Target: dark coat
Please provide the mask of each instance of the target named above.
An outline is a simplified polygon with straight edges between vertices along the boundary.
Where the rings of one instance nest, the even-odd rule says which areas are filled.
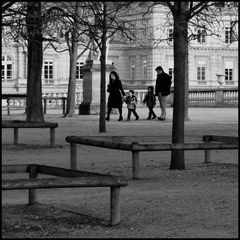
[[[155,104],[156,106],[156,102],[155,95],[152,93],[147,93],[144,98],[143,103],[146,103],[146,106],[149,108],[154,108]]]
[[[172,82],[171,79],[172,77],[164,72],[162,74],[158,74],[157,76],[155,88],[155,93],[156,97],[160,92],[163,96],[166,96],[170,94],[170,87]]]
[[[114,82],[110,81],[107,88],[107,92],[109,92],[108,102],[107,106],[109,107],[107,108],[122,108],[123,100],[122,101],[122,96],[125,96],[125,93],[122,87],[122,85],[121,80],[117,79]]]

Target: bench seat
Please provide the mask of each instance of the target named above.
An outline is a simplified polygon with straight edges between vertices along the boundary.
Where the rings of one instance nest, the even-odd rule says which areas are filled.
[[[120,221],[120,187],[127,186],[128,183],[125,179],[115,176],[97,173],[80,171],[61,168],[43,165],[33,164],[25,165],[27,164],[20,164],[16,165],[2,165],[2,174],[29,173],[29,179],[20,179],[2,180],[2,190],[10,190],[29,189],[29,204],[33,204],[37,202],[36,189],[47,188],[66,188],[99,187],[110,187],[110,225],[117,225]],[[53,178],[37,178],[38,174],[42,174],[56,176]]]
[[[46,122],[35,122],[31,121],[15,120],[2,120],[2,128],[14,128],[14,143],[15,145],[18,144],[18,128],[50,128],[50,147],[54,147],[55,143],[55,128],[59,127],[58,126],[58,123]]]

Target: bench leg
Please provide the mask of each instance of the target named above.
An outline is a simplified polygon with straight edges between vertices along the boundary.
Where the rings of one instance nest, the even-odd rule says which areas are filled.
[[[211,163],[210,153],[210,149],[206,149],[208,150],[205,150],[205,163]],[[209,143],[212,141],[208,138],[206,138],[205,141],[205,143]]]
[[[14,145],[17,145],[18,143],[18,128],[14,128]]]
[[[110,200],[110,225],[112,226],[118,224],[120,221],[120,187],[111,187]]]
[[[72,170],[76,170],[77,168],[77,147],[75,143],[70,143],[70,169]]]
[[[37,203],[37,193],[36,191],[38,190],[34,189],[29,189],[28,194],[28,201],[29,199],[28,204],[31,205]],[[30,179],[35,178],[37,178],[37,167],[35,166],[33,167],[29,167],[29,177]]]
[[[132,171],[133,179],[138,179],[139,177],[139,165],[140,167],[139,160],[139,151],[132,151]]]
[[[210,150],[205,150],[205,163],[211,163]]]
[[[50,128],[50,147],[54,147],[55,143],[55,128]]]

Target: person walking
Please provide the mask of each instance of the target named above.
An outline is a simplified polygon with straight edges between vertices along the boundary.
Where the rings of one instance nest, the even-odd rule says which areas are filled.
[[[145,105],[147,106],[149,110],[149,114],[147,120],[155,119],[156,117],[156,115],[154,111],[153,110],[154,106],[155,108],[156,102],[156,101],[154,93],[154,88],[153,86],[149,86],[147,89],[148,91],[143,100],[143,104],[147,104]]]
[[[121,81],[117,72],[115,71],[111,71],[109,75],[109,83],[107,87],[107,92],[109,92],[109,94],[107,106],[107,115],[106,120],[109,121],[110,121],[110,114],[112,110],[112,108],[118,108],[119,112],[119,117],[118,121],[122,121],[123,120],[122,113],[122,106],[123,102],[122,97],[126,95],[123,89]]]
[[[135,95],[134,96],[134,92],[133,90],[129,90],[129,92],[128,96],[127,96],[124,98],[127,105],[128,111],[127,121],[130,121],[131,115],[131,113],[133,113],[137,121],[139,118],[139,117],[136,111],[136,107],[137,99]]]
[[[167,99],[170,94],[170,88],[172,81],[171,82],[172,77],[166,73],[164,71],[162,67],[160,66],[159,66],[155,69],[157,73],[157,76],[155,88],[155,96],[157,96],[159,101],[161,110],[161,114],[160,117],[158,117],[159,120],[164,121],[166,118],[166,113]]]

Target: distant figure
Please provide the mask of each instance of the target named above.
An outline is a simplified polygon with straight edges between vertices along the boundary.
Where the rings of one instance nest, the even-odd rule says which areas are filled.
[[[127,95],[124,99],[127,105],[128,111],[127,121],[129,121],[131,117],[131,113],[133,113],[137,121],[139,118],[139,117],[136,111],[136,107],[137,99],[135,95],[134,96],[134,92],[133,90],[129,90],[129,92],[128,97]]]
[[[143,104],[147,104],[145,105],[147,106],[149,110],[149,114],[147,120],[155,119],[156,117],[156,115],[154,111],[153,110],[154,106],[155,108],[156,102],[156,101],[154,93],[154,88],[153,86],[149,86],[147,89],[148,91],[144,98],[143,103]]]
[[[125,93],[122,87],[122,84],[117,72],[115,71],[111,71],[109,77],[109,83],[107,87],[107,92],[109,92],[108,102],[107,106],[108,110],[107,111],[107,115],[106,120],[109,121],[110,119],[110,114],[112,110],[112,108],[118,108],[119,112],[119,117],[118,121],[122,121],[123,120],[122,113],[122,106],[123,102],[122,97],[125,96]]]
[[[157,76],[155,88],[155,96],[157,96],[159,100],[161,110],[161,114],[160,117],[157,118],[162,121],[166,119],[166,113],[167,99],[170,94],[170,87],[172,82],[171,79],[172,77],[163,71],[163,67],[159,66],[155,69],[157,72]]]

